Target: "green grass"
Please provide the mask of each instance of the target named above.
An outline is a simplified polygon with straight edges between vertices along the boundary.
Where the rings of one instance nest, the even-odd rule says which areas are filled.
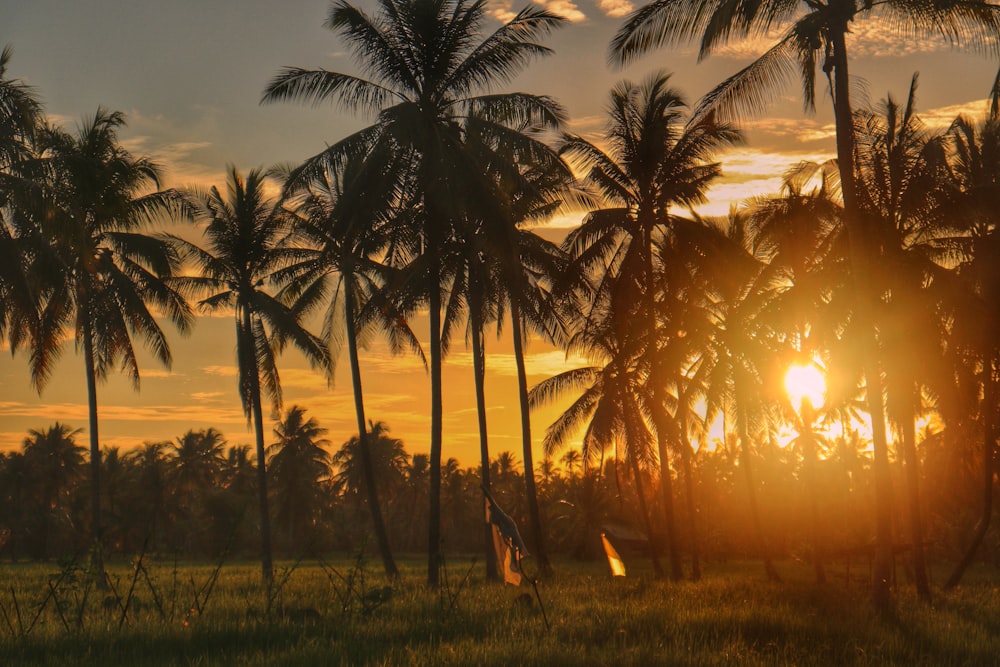
[[[883,619],[870,610],[865,587],[833,577],[824,587],[812,584],[808,568],[792,563],[780,564],[785,583],[766,584],[759,564],[734,564],[712,567],[700,583],[655,581],[640,562],[631,566],[629,579],[609,580],[602,564],[558,563],[556,578],[539,586],[551,629],[547,631],[540,606],[518,598],[532,589],[484,583],[479,564],[466,581],[471,560],[454,557],[448,562],[446,587],[437,593],[423,586],[423,562],[418,557],[403,562],[403,574],[388,600],[377,602],[384,583],[374,562],[360,568],[348,558],[331,563],[336,572],[311,561],[278,569],[288,576],[268,611],[267,595],[259,583],[259,568],[253,563],[224,564],[211,594],[193,594],[213,577],[211,565],[146,562],[153,586],[138,577],[124,624],[119,604],[96,591],[86,576],[59,579],[63,570],[56,564],[2,565],[0,575],[8,584],[0,593],[0,663],[22,665],[315,665],[487,665],[670,664],[674,665],[871,664],[991,665],[1000,662],[1000,591],[991,581],[992,572],[973,573],[965,587],[947,595],[937,592],[933,606],[920,605],[909,590],[897,590],[895,613]],[[136,572],[129,563],[111,565],[111,581],[124,602]],[[61,604],[61,616],[50,595],[50,581]],[[355,576],[353,594],[343,578]]]

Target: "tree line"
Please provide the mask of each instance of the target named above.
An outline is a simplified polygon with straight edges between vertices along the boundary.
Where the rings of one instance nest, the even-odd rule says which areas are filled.
[[[873,455],[862,477],[871,490],[874,602],[882,609],[890,605],[890,572],[900,505],[918,593],[929,599],[925,490],[935,482],[921,471],[939,438],[945,451],[982,472],[982,514],[952,581],[957,581],[989,527],[995,471],[996,343],[997,97],[984,120],[958,118],[946,132],[928,132],[916,115],[915,76],[907,98],[856,109],[851,103],[847,33],[854,22],[877,21],[882,28],[990,51],[998,42],[1000,8],[982,0],[923,2],[656,0],[628,16],[611,45],[611,59],[624,63],[660,46],[699,39],[702,57],[730,42],[783,29],[773,48],[690,107],[665,72],[616,86],[609,99],[607,133],[599,144],[561,131],[566,112],[550,97],[497,90],[531,62],[551,51],[540,41],[564,20],[541,8],[524,9],[489,33],[485,3],[465,0],[381,0],[374,15],[341,0],[331,5],[326,25],[347,44],[362,75],[286,67],[265,87],[262,102],[334,103],[374,121],[292,169],[229,174],[227,188],[202,194],[160,189],[156,162],[127,153],[116,139],[123,115],[101,110],[74,135],[45,123],[33,92],[18,80],[2,77],[2,264],[3,329],[12,349],[27,349],[33,383],[41,390],[65,339],[74,338],[85,359],[90,413],[90,531],[97,560],[105,543],[96,382],[117,369],[139,378],[133,343],[142,342],[166,365],[171,357],[159,320],[189,329],[196,309],[234,314],[241,402],[255,433],[255,478],[262,575],[272,578],[269,478],[262,415],[264,397],[281,406],[278,352],[292,343],[322,372],[330,373],[341,346],[347,347],[358,428],[358,451],[373,534],[387,575],[396,573],[364,403],[360,341],[375,334],[426,361],[430,375],[431,427],[427,496],[428,584],[439,582],[444,533],[441,362],[458,335],[472,347],[481,448],[480,485],[493,486],[486,419],[484,335],[509,325],[514,343],[521,420],[525,524],[540,571],[551,572],[528,407],[568,391],[576,399],[544,435],[545,452],[553,454],[581,430],[585,466],[614,459],[615,478],[632,480],[638,520],[648,535],[662,534],[671,578],[683,577],[685,552],[697,576],[704,479],[689,438],[695,430],[724,413],[745,495],[751,538],[770,578],[778,578],[762,480],[779,424],[797,422],[794,452],[815,517],[822,501],[818,479],[833,455],[818,420],[849,420],[862,406],[870,418]],[[781,194],[759,196],[718,221],[693,213],[723,169],[716,157],[743,138],[735,122],[762,109],[795,72],[802,76],[805,107],[813,108],[817,80],[826,80],[836,115],[837,160],[801,165],[786,176]],[[532,335],[585,355],[593,365],[527,386],[523,349]],[[791,362],[823,363],[831,390],[821,413],[788,403],[776,379]],[[589,211],[562,245],[545,242],[531,228],[566,207]],[[165,215],[204,223],[203,243],[147,232]],[[932,409],[944,426],[917,446],[916,417]],[[428,357],[407,324],[418,310],[429,313]],[[821,580],[829,536],[816,533],[809,549]],[[902,464],[902,504],[894,496],[892,453]],[[269,199],[264,183],[269,176],[280,182],[281,196]],[[662,573],[659,540],[650,541],[655,572]],[[303,325],[313,316],[323,323],[315,334]]]

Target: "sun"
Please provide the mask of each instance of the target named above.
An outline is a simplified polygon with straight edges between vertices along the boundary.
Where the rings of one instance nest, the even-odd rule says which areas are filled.
[[[814,409],[818,409],[822,407],[825,401],[826,385],[825,373],[816,363],[793,364],[785,374],[785,388],[793,407],[797,409],[802,405],[806,398]]]

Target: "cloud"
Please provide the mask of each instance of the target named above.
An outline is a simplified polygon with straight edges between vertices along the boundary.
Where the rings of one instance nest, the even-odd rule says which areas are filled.
[[[930,54],[954,50],[948,41],[938,36],[922,32],[914,32],[901,25],[897,31],[876,16],[861,17],[852,23],[847,38],[848,52],[852,58],[895,58],[923,54]],[[713,51],[714,56],[742,60],[750,60],[758,58],[780,41],[792,23],[786,22],[777,29],[772,29],[766,34],[732,42]],[[822,66],[822,53],[818,57],[818,65]]]
[[[151,405],[137,406],[104,404],[99,406],[99,418],[103,424],[111,421],[146,422],[170,422],[174,421],[204,423],[245,423],[245,419],[238,405],[231,407],[208,407],[202,404],[184,406],[178,405]],[[9,418],[25,418],[74,423],[86,423],[89,415],[87,405],[83,403],[53,403],[31,404],[9,401],[0,403],[0,417]]]
[[[633,11],[634,7],[633,3],[628,0],[598,0],[598,8],[607,16],[614,18],[618,18],[623,17]]]
[[[747,122],[745,126],[748,132],[765,134],[778,138],[788,138],[798,143],[826,142],[836,138],[836,128],[833,123],[820,123],[812,119],[790,118],[776,118],[772,117],[752,120]]]
[[[563,351],[556,350],[546,352],[527,354],[525,358],[526,375],[550,377],[571,369],[590,365],[586,359],[577,355],[571,355],[568,359]],[[505,376],[516,376],[517,372],[515,355],[507,353],[489,353],[487,357],[486,364],[487,372]],[[473,362],[471,352],[454,352],[449,355],[446,363],[458,366],[472,367]]]
[[[926,128],[933,130],[940,130],[947,129],[958,116],[963,115],[974,120],[982,119],[989,109],[989,100],[981,99],[959,104],[951,105],[923,111],[918,111],[918,116]]]
[[[577,23],[586,20],[586,16],[572,0],[533,0],[534,4],[539,5],[571,22]],[[513,19],[517,14],[512,0],[492,0],[491,7],[488,13],[496,19],[502,22],[507,22]],[[604,0],[612,3],[617,0]]]

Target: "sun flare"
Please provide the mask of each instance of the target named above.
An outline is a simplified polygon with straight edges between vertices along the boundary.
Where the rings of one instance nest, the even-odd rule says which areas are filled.
[[[791,365],[785,376],[785,388],[793,406],[797,409],[802,405],[806,398],[814,409],[822,408],[825,400],[826,386],[825,373],[815,363]]]

